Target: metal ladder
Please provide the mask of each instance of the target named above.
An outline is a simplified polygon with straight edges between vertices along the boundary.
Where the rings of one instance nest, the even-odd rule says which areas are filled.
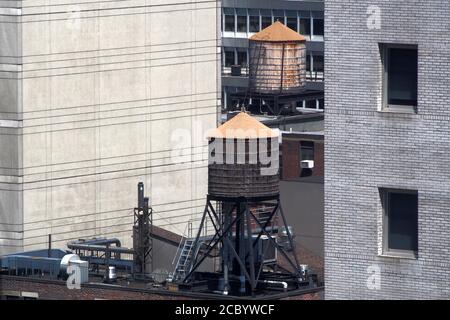
[[[175,268],[174,275],[174,279],[179,280],[183,279],[187,274],[189,271],[187,269],[190,263],[192,256],[192,252],[193,246],[195,239],[186,239],[184,242],[183,247],[179,256],[177,264]]]
[[[204,249],[205,242],[203,241],[204,237],[200,237],[196,248],[194,248],[195,242],[196,237],[193,236],[193,223],[191,219],[186,226],[185,230],[181,239],[178,247],[177,252],[172,262],[172,266],[175,264],[175,260],[177,261],[172,274],[170,278],[172,282],[173,281],[182,280],[191,270],[193,266],[191,262],[192,258],[196,256],[200,250]],[[212,228],[206,222],[202,230],[203,236],[206,236],[208,232],[208,228]]]
[[[192,221],[189,221],[186,227],[178,248],[177,253],[174,258],[173,265],[177,256],[178,257],[177,262],[175,266],[172,279],[177,280],[183,279],[187,274],[189,270],[186,269],[190,263],[193,254],[192,254],[195,238],[192,237]]]

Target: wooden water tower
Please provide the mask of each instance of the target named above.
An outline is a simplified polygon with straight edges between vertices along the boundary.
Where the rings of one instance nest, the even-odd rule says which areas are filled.
[[[296,93],[304,91],[306,83],[306,38],[278,21],[249,38],[249,69],[250,91],[262,94],[271,94]]]
[[[291,230],[288,226],[280,203],[278,165],[278,133],[267,127],[245,112],[241,112],[207,136],[210,144],[208,171],[209,175],[208,192],[206,204],[197,234],[192,246],[193,255],[187,268],[187,274],[182,281],[183,285],[195,286],[195,283],[216,283],[214,290],[225,293],[250,294],[262,287],[280,284],[280,278],[291,289],[296,289],[308,282],[301,273],[297,257],[293,252],[294,245]],[[196,272],[205,260],[212,256],[220,257],[220,269],[208,274]],[[289,249],[278,242],[278,232],[284,232],[288,235]],[[215,234],[205,237],[204,226],[207,224],[214,227]],[[282,256],[286,265],[281,268],[277,256]],[[266,160],[271,158],[270,165]]]
[[[208,191],[210,195],[228,197],[247,197],[270,196],[279,194],[279,174],[278,170],[279,164],[279,137],[278,133],[267,127],[246,113],[241,112],[210,134],[209,135],[209,143],[220,143],[223,148],[216,148],[214,151],[216,158],[223,159],[222,163],[209,163],[208,170]],[[259,156],[264,152],[271,158],[271,165],[276,169],[268,174],[260,174],[264,166]],[[264,139],[267,144],[263,147],[260,142]],[[227,162],[227,153],[232,152],[231,157],[229,156]],[[238,158],[242,158],[239,164]],[[228,150],[232,146],[233,150]],[[265,151],[260,149],[265,147]],[[254,161],[250,161],[253,156]]]

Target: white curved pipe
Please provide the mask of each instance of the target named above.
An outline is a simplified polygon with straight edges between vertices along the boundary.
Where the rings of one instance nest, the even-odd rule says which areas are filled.
[[[275,284],[282,285],[284,290],[287,290],[288,286],[287,282],[280,281],[264,280],[264,283],[271,284]]]

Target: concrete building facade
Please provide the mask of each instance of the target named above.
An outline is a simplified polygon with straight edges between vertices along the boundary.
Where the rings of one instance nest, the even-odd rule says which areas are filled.
[[[447,1],[390,1],[326,0],[325,5],[325,222],[325,299],[450,299],[450,173],[449,169],[450,115],[450,45],[448,38],[450,15]],[[407,95],[411,103],[404,103]],[[399,101],[391,100],[395,95]]]
[[[138,181],[143,181],[154,210],[154,224],[181,235],[188,220],[195,220],[202,210],[207,182],[207,142],[198,130],[216,127],[220,100],[220,26],[217,18],[220,13],[220,1],[210,0],[181,1],[163,0],[89,1],[36,0],[32,1],[0,1],[0,254],[46,247],[48,234],[52,234],[53,246],[63,248],[68,240],[96,236],[119,237],[125,246],[132,246],[133,209],[137,201],[136,189]]]

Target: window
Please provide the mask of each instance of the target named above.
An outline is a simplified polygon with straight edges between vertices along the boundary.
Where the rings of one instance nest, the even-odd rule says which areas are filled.
[[[418,51],[417,46],[395,45],[381,45],[382,63],[384,68],[383,81],[383,109],[386,110],[401,112],[415,112],[417,107],[417,93],[418,71]]]
[[[237,56],[237,64],[241,66],[242,68],[246,68],[247,66],[247,51],[244,49],[238,49]]]
[[[237,32],[247,33],[247,14],[245,10],[241,10],[237,11]]]
[[[310,53],[307,53],[306,58],[306,70],[307,72],[311,72],[312,71],[311,68],[311,61],[312,57]]]
[[[285,24],[285,15],[283,10],[273,10],[273,22],[279,21],[280,22],[284,24]]]
[[[324,108],[324,99],[319,99],[319,109],[323,110]]]
[[[225,31],[230,32],[235,32],[235,18],[234,14],[225,14]]]
[[[272,19],[270,10],[261,10],[261,29],[265,29],[266,28],[272,24]]]
[[[300,21],[300,33],[305,36],[310,36],[311,32],[311,22],[310,18],[301,18]]]
[[[249,32],[256,33],[260,31],[260,20],[259,15],[257,16],[249,16]]]
[[[319,72],[324,72],[324,56],[322,55],[314,55],[313,58],[313,66],[314,70],[312,71]]]
[[[304,107],[311,109],[315,109],[317,108],[317,104],[316,100],[307,100],[306,102],[306,106]],[[313,160],[311,159],[305,159],[308,160]]]
[[[287,21],[286,25],[291,29],[297,32],[298,32],[297,18],[292,17],[289,17],[288,16]]]
[[[383,252],[384,254],[408,257],[416,257],[418,249],[418,191],[404,190],[380,189],[380,193],[383,207]]]
[[[324,20],[322,19],[314,18],[313,21],[313,30],[314,36],[323,36],[324,34]]]
[[[235,64],[235,56],[234,49],[232,48],[224,48],[225,62],[225,67],[230,67]]]

